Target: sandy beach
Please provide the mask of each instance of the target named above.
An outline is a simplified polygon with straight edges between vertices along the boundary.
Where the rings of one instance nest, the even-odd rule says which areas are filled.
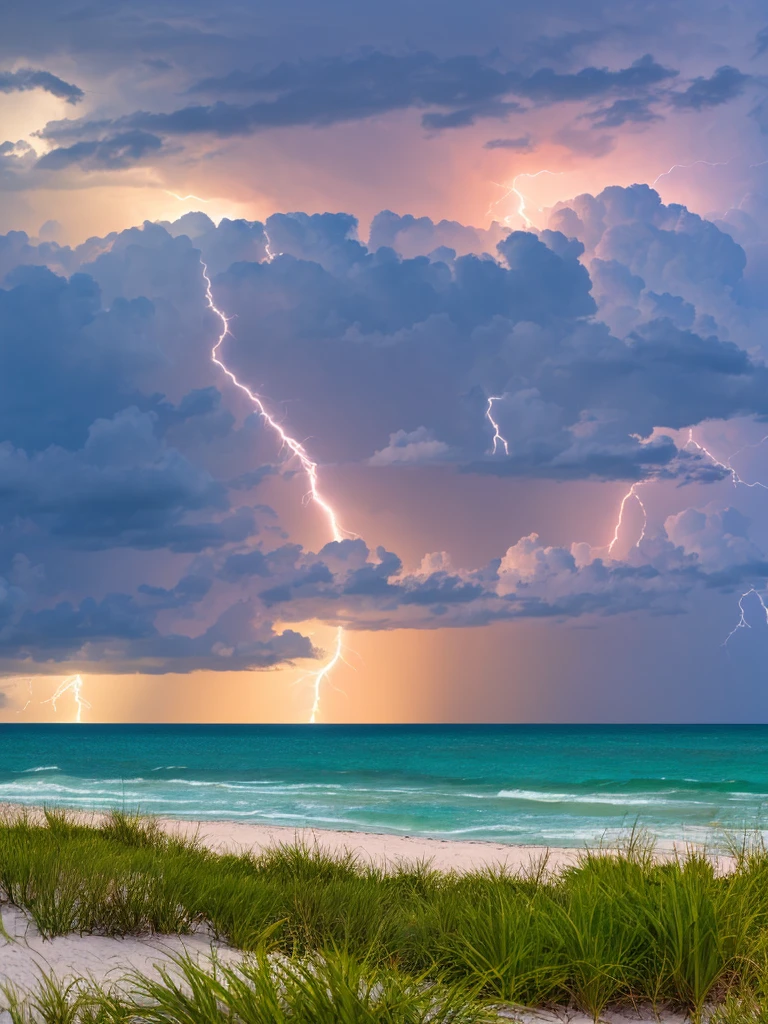
[[[545,858],[548,871],[556,871],[575,864],[584,849],[494,843],[482,840],[446,840],[426,837],[343,830],[274,826],[225,820],[194,820],[157,817],[157,824],[168,834],[197,839],[204,846],[218,853],[256,853],[282,845],[301,845],[337,854],[350,853],[362,862],[368,862],[382,867],[427,862],[437,870],[463,872],[493,868],[521,872],[536,868]],[[24,812],[37,821],[44,820],[43,808],[0,803],[0,817],[13,817]],[[103,822],[104,814],[71,809],[66,812],[85,824]],[[675,845],[658,848],[662,857],[674,852]]]
[[[583,851],[576,849],[548,848],[541,846],[514,846],[483,841],[445,840],[415,836],[404,836],[365,832],[283,827],[224,821],[196,822],[160,819],[161,826],[171,833],[197,837],[206,846],[218,852],[257,852],[280,845],[299,844],[321,849],[333,854],[351,853],[362,862],[369,862],[382,866],[404,863],[428,862],[440,871],[467,871],[488,868],[504,868],[514,872],[528,870],[545,858],[551,871],[574,864]]]
[[[274,826],[228,820],[195,820],[157,817],[157,825],[170,834],[194,839],[217,853],[256,853],[283,845],[299,845],[323,850],[335,855],[350,853],[360,861],[382,867],[427,862],[437,870],[463,872],[494,868],[517,873],[537,869],[545,860],[547,870],[553,872],[575,865],[585,852],[585,847],[548,847],[540,845],[512,845],[479,840],[447,840],[428,837],[344,830]],[[36,821],[44,820],[43,808],[0,803],[0,817],[28,814]],[[679,842],[657,844],[656,853],[660,858],[673,857],[691,845],[682,836]],[[66,812],[86,824],[103,822],[106,816],[100,813],[70,809]],[[727,870],[731,859],[726,856],[718,858],[720,869]],[[611,852],[611,847],[605,847],[602,852]]]

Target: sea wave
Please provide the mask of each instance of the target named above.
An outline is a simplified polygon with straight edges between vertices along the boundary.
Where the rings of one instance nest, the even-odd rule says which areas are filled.
[[[632,796],[620,793],[612,794],[599,794],[577,795],[570,793],[562,793],[542,792],[523,790],[500,790],[496,795],[501,798],[540,803],[567,803],[613,805],[622,807],[647,806],[670,806],[681,803],[688,805],[700,805],[708,802],[686,798],[682,800],[671,800],[674,791],[663,796],[649,794],[642,796]]]

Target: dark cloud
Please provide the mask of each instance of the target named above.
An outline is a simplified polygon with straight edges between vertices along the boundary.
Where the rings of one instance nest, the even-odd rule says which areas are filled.
[[[129,407],[110,420],[97,420],[90,426],[85,445],[77,452],[52,446],[31,458],[23,451],[6,444],[0,450],[0,463],[3,468],[0,501],[5,517],[42,524],[60,543],[91,549],[120,547],[165,548],[174,551],[195,551],[243,540],[257,531],[254,513],[246,506],[230,512],[225,486],[157,437],[155,416]],[[205,512],[229,513],[215,520],[195,518]]]
[[[665,472],[690,476],[690,465],[680,463],[671,439],[642,444],[656,425],[677,429],[710,416],[765,415],[766,368],[737,345],[717,335],[717,325],[695,312],[700,293],[730,301],[744,269],[745,253],[728,235],[680,207],[665,207],[651,189],[637,186],[586,197],[554,214],[563,231],[513,232],[498,245],[498,259],[456,256],[448,247],[431,247],[462,238],[451,226],[384,213],[373,220],[369,252],[350,236],[355,228],[344,218],[322,222],[289,218],[275,222],[295,254],[308,253],[310,244],[324,264],[283,255],[270,264],[236,265],[214,283],[226,309],[238,315],[235,336],[227,341],[227,358],[246,380],[267,376],[275,393],[292,397],[291,420],[303,434],[313,431],[313,419],[328,425],[315,444],[323,457],[368,460],[379,466],[430,461],[463,462],[483,472],[571,479],[580,476],[632,479]],[[572,235],[585,237],[605,255],[596,264],[603,308],[626,328],[618,338],[600,321],[584,248]],[[509,459],[488,457],[487,395],[499,395],[498,419],[511,444]],[[398,259],[388,246],[432,252],[431,258]],[[484,246],[487,235],[463,240]],[[613,305],[620,298],[632,316]]]
[[[615,100],[610,106],[601,108],[586,115],[592,121],[595,128],[616,128],[628,123],[637,124],[648,124],[662,119],[660,115],[651,109],[649,101],[635,98]]]
[[[529,152],[533,150],[534,146],[530,134],[515,138],[498,138],[489,140],[484,144],[484,148],[490,150],[502,149],[523,152]]]
[[[9,93],[27,91],[39,89],[73,104],[79,102],[84,96],[84,92],[77,86],[67,82],[47,71],[30,68],[23,68],[12,72],[8,71],[0,71],[0,92]]]
[[[274,578],[266,588],[256,579],[261,601],[287,619],[322,618],[355,629],[473,627],[498,621],[529,618],[572,619],[587,615],[611,616],[629,611],[650,610],[665,614],[678,614],[694,590],[723,589],[758,579],[765,573],[766,560],[745,533],[749,523],[733,509],[718,511],[688,509],[670,518],[654,535],[645,537],[626,560],[613,560],[606,549],[593,549],[581,543],[568,548],[545,545],[535,533],[522,538],[487,565],[470,571],[452,569],[443,556],[427,556],[419,572],[405,572],[397,555],[380,547],[373,554],[361,541],[332,543],[315,555],[294,546],[274,568]]]
[[[179,633],[162,633],[155,627],[150,610],[127,595],[112,594],[99,601],[88,598],[78,605],[62,602],[51,608],[23,613],[18,622],[0,632],[0,663],[10,668],[25,664],[33,670],[40,664],[55,661],[99,666],[103,671],[158,673],[172,671],[187,672],[196,670],[223,671],[266,668],[298,658],[312,658],[318,654],[309,639],[290,629],[275,634],[268,625],[259,627],[256,609],[247,601],[237,602],[224,611],[208,629],[195,637]]]
[[[15,233],[0,240],[3,372],[0,376],[0,574],[0,659],[9,672],[28,662],[94,665],[113,671],[259,668],[319,654],[307,638],[273,624],[316,618],[362,628],[470,626],[514,618],[565,618],[633,610],[679,613],[688,594],[753,578],[765,560],[736,516],[693,510],[653,534],[628,559],[613,561],[606,550],[552,547],[528,536],[479,569],[460,571],[433,555],[419,572],[406,571],[398,554],[354,541],[328,545],[315,555],[288,541],[254,491],[278,472],[293,474],[259,420],[214,386],[209,351],[219,326],[205,302],[200,256],[214,266],[213,293],[233,320],[223,356],[254,387],[267,381],[275,416],[287,415],[297,437],[313,435],[312,452],[319,460],[358,461],[391,473],[431,461],[475,475],[715,482],[728,474],[699,451],[679,447],[670,431],[743,414],[768,417],[768,367],[721,332],[718,321],[738,313],[745,254],[728,234],[680,206],[666,206],[645,186],[581,197],[552,211],[552,228],[537,233],[489,231],[384,212],[374,219],[366,246],[349,214],[277,214],[264,223],[189,217],[166,227],[150,224],[70,249]],[[487,398],[510,451],[492,455]]]
[[[150,156],[155,156],[162,147],[162,140],[156,136],[142,130],[129,130],[98,141],[82,141],[66,147],[52,149],[38,160],[36,166],[42,170],[60,170],[76,164],[84,169],[122,169],[133,165]]]
[[[652,87],[670,80],[678,75],[677,71],[663,66],[655,61],[651,55],[647,54],[632,63],[629,67],[613,71],[603,68],[587,67],[574,74],[560,74],[549,68],[541,69],[526,77],[509,73],[510,93],[530,99],[537,103],[554,103],[590,99],[618,92],[645,92]]]
[[[214,96],[253,95],[265,97],[245,106],[221,98],[210,104],[190,105],[168,113],[141,111],[111,121],[53,122],[40,135],[60,142],[73,137],[79,139],[75,146],[54,150],[45,166],[52,170],[87,157],[108,166],[111,161],[126,160],[138,148],[140,157],[157,145],[157,137],[209,134],[224,138],[274,128],[304,125],[323,126],[363,119],[399,110],[433,108],[422,116],[423,125],[430,130],[464,127],[482,118],[504,118],[521,109],[519,98],[541,105],[589,100],[614,94],[640,96],[677,75],[677,71],[664,67],[648,55],[617,71],[588,66],[575,73],[562,73],[543,67],[531,74],[502,69],[488,61],[470,54],[442,59],[429,51],[400,56],[374,51],[354,59],[340,57],[299,63],[284,63],[266,73],[233,71],[223,77],[204,79],[190,91]],[[98,144],[91,137],[101,134]],[[101,146],[105,149],[80,148]]]
[[[702,77],[696,78],[684,91],[671,94],[671,101],[677,109],[699,111],[726,103],[742,95],[751,77],[732,66],[721,66],[708,78]]]

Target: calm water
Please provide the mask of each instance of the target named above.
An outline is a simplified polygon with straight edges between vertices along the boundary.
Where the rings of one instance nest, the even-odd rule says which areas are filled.
[[[768,796],[768,726],[705,727],[393,726],[194,726],[0,725],[0,801],[57,804],[86,808],[125,808],[178,817],[231,819],[294,826],[309,826],[515,843],[578,845],[613,834],[637,821],[663,838],[701,839],[720,826],[762,825]]]

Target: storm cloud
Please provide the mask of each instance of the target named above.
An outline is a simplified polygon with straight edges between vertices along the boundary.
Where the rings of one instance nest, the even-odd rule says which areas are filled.
[[[117,673],[263,668],[321,655],[299,624],[313,618],[355,629],[474,627],[514,619],[578,619],[639,611],[679,615],[696,593],[758,582],[767,562],[745,516],[733,509],[689,507],[651,528],[628,554],[575,542],[570,548],[525,535],[476,568],[455,568],[444,554],[430,554],[416,571],[395,552],[357,540],[332,543],[314,553],[285,536],[259,490],[280,473],[289,482],[297,472],[259,418],[212,374],[210,351],[220,325],[206,303],[201,258],[209,263],[217,302],[232,318],[222,354],[239,375],[279,397],[274,409],[300,438],[311,434],[315,456],[389,474],[428,464],[442,465],[470,485],[477,476],[712,483],[728,478],[728,468],[680,440],[680,432],[716,418],[768,417],[768,367],[727,335],[753,313],[741,288],[748,256],[723,229],[637,186],[579,198],[552,211],[549,230],[492,232],[385,212],[375,219],[367,245],[350,214],[277,214],[262,223],[224,220],[218,225],[199,213],[165,225],[148,224],[70,249],[15,233],[0,239],[3,373],[0,377],[0,505],[6,527],[0,540],[0,660],[8,672],[28,666],[97,666]],[[492,453],[488,398],[505,445]]]

